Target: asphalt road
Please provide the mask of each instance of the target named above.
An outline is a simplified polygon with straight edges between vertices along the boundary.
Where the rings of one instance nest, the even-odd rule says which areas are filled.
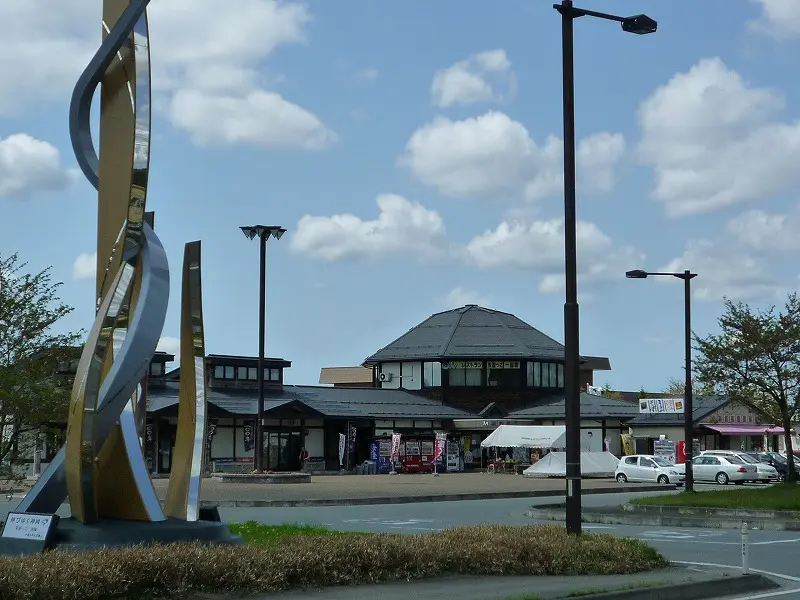
[[[430,532],[456,526],[490,523],[494,524],[523,525],[535,522],[524,513],[534,505],[552,503],[559,498],[516,499],[357,506],[262,508],[220,508],[221,517],[226,521],[243,522],[252,520],[267,524],[312,524],[345,531],[404,533],[408,534]],[[707,564],[734,567],[742,565],[741,535],[739,531],[711,529],[638,527],[639,526],[584,524],[586,532],[605,532],[642,539],[658,549],[670,560],[700,566]],[[749,531],[749,565],[752,572],[761,571],[773,576],[786,588],[776,591],[737,597],[741,600],[761,598],[784,598],[788,600],[800,600],[800,532]],[[610,506],[622,504],[634,497],[653,495],[623,493],[585,496],[583,506]],[[15,507],[16,503],[0,503],[0,518]],[[68,516],[69,512],[65,505],[58,513]]]
[[[524,512],[536,504],[552,503],[554,498],[539,500],[523,499],[361,506],[353,507],[239,508],[219,509],[224,520],[239,522],[253,520],[268,524],[298,523],[319,525],[338,530],[371,532],[416,533],[435,531],[454,526],[489,523],[515,525],[529,524],[533,522]],[[737,567],[742,565],[741,535],[739,531],[712,529],[639,527],[635,526],[584,524],[586,532],[605,532],[642,539],[658,549],[670,560],[683,563],[710,564]],[[785,598],[789,600],[800,600],[800,532],[749,531],[749,566],[752,573],[758,569],[774,576],[787,589],[738,597],[742,600],[746,598]],[[584,497],[584,506],[601,506],[616,505],[626,502],[637,494],[615,494]]]

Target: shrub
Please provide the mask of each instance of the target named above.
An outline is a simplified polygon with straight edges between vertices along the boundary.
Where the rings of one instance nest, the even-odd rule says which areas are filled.
[[[269,592],[287,589],[362,584],[423,578],[447,574],[492,575],[572,575],[633,573],[667,566],[666,560],[642,542],[605,535],[586,534],[579,538],[567,535],[563,528],[555,526],[528,526],[524,527],[476,526],[418,535],[361,534],[343,535],[315,534],[283,537],[261,545],[207,547],[197,544],[179,544],[73,553],[58,551],[29,557],[0,559],[0,597],[4,600],[98,600],[153,597],[180,598],[194,592]]]

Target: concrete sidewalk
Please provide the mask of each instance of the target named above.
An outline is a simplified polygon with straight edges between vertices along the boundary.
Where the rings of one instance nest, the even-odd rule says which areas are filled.
[[[372,600],[376,598],[383,600],[435,599],[440,600],[552,600],[579,596],[588,600],[600,594],[607,600],[677,600],[708,599],[776,588],[777,584],[759,575],[742,576],[739,571],[707,568],[695,570],[675,567],[665,570],[628,575],[610,576],[537,577],[533,576],[461,577],[448,577],[419,581],[286,592],[239,599],[242,600]],[[225,596],[195,596],[195,600],[233,600]]]
[[[377,504],[492,499],[523,497],[556,497],[565,495],[565,483],[563,479],[535,479],[512,475],[496,475],[463,473],[442,475],[437,478],[431,475],[313,476],[311,483],[295,483],[281,484],[226,482],[204,479],[201,486],[201,501],[223,507],[262,507]],[[585,479],[582,483],[583,494],[647,492],[664,492],[676,489],[674,485],[662,484],[620,484],[612,479]],[[165,498],[168,480],[160,479],[153,482],[160,500]]]

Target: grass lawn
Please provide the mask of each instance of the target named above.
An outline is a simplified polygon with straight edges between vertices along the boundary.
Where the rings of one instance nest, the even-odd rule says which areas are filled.
[[[795,484],[776,484],[767,487],[759,488],[735,488],[726,490],[695,492],[691,493],[687,492],[633,499],[629,502],[633,504],[646,505],[697,507],[734,509],[748,509],[800,511],[800,487]]]
[[[448,575],[602,575],[636,573],[667,567],[669,562],[642,541],[601,534],[568,535],[564,527],[550,525],[461,527],[433,533],[408,535],[335,532],[316,526],[292,525],[270,526],[251,522],[229,526],[247,542],[240,546],[204,546],[197,543],[111,549],[80,553],[59,551],[19,558],[0,558],[0,600],[122,600],[161,599],[176,600],[201,593],[242,595],[300,589],[404,581]]]

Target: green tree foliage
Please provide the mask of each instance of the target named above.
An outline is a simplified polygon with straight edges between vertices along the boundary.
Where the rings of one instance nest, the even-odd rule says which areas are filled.
[[[783,309],[753,310],[747,305],[726,300],[724,313],[719,319],[720,333],[702,339],[696,336],[695,341],[699,354],[695,362],[695,374],[700,382],[712,388],[715,392],[729,396],[731,400],[745,405],[769,423],[779,424],[784,428],[787,453],[792,454],[791,426],[800,406],[800,300],[795,292],[788,296]],[[794,462],[789,460],[789,480],[795,480]]]
[[[61,302],[58,293],[61,283],[53,282],[49,268],[35,274],[26,273],[27,264],[19,262],[18,254],[7,257],[0,256],[0,433],[0,462],[15,458],[21,444],[50,423],[66,420],[71,383],[64,367],[74,356],[82,333],[55,333],[54,328],[59,321],[72,312],[72,308]]]

